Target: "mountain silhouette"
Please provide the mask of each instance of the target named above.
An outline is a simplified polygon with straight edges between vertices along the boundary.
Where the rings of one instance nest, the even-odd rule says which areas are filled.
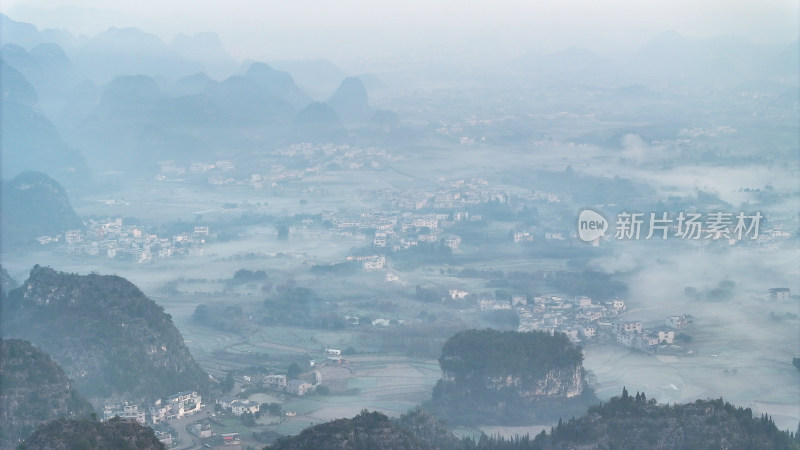
[[[348,77],[343,80],[338,88],[327,102],[337,113],[345,124],[350,127],[363,126],[369,121],[373,114],[372,108],[369,106],[368,95],[363,82],[359,78],[353,77]]]

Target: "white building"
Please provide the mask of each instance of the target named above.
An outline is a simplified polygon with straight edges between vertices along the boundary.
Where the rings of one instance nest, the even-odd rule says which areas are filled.
[[[771,298],[775,300],[787,300],[791,297],[790,288],[771,288],[769,290]]]
[[[432,229],[438,228],[438,220],[434,217],[427,216],[429,217],[425,217],[415,218],[412,223],[414,227],[421,228],[426,227]]]
[[[675,332],[671,330],[667,331],[658,331],[658,343],[662,343],[671,344],[674,342]]]
[[[166,420],[179,419],[191,414],[197,413],[202,409],[201,396],[195,391],[185,391],[173,395],[163,400],[157,400],[150,408],[150,412],[153,424],[157,424]]]
[[[533,236],[528,232],[516,232],[513,236],[514,243],[529,242],[533,241]]]
[[[126,403],[121,405],[105,405],[103,416],[103,420],[106,421],[117,416],[126,420],[133,420],[144,425],[146,422],[146,414],[144,409],[140,409],[139,405],[131,405]]]
[[[286,390],[288,393],[300,396],[304,395],[314,389],[314,386],[310,383],[300,380],[292,380],[287,383]]]
[[[237,399],[234,396],[230,395],[225,395],[218,397],[216,400],[216,404],[220,406],[220,407],[224,409],[228,409],[231,408],[231,404]]]
[[[638,321],[634,321],[630,322],[616,322],[612,323],[611,327],[613,332],[617,334],[640,333],[642,332],[642,323]]]
[[[379,257],[374,257],[367,259],[363,261],[363,265],[364,269],[369,271],[380,270],[384,268],[385,264],[385,257],[381,256],[377,256]]]
[[[480,299],[478,303],[479,305],[479,309],[482,311],[493,310],[496,304],[496,300],[492,299]]]
[[[449,292],[450,298],[454,300],[458,300],[463,299],[469,295],[468,291],[464,290],[456,289],[450,289]]]
[[[198,423],[194,424],[190,427],[190,431],[196,436],[203,438],[211,437],[213,433],[210,424],[202,424]]]
[[[462,238],[456,235],[448,237],[445,241],[445,245],[450,248],[453,249],[458,249],[460,246],[462,242]]]
[[[271,374],[264,376],[264,382],[269,388],[278,389],[283,389],[286,387],[287,383],[286,375],[280,375]]]
[[[236,416],[240,416],[245,413],[249,413],[254,414],[259,411],[260,406],[257,402],[246,400],[234,400],[231,404],[231,412]]]
[[[665,320],[665,325],[670,328],[678,329],[685,328],[688,324],[688,320],[686,315],[679,316],[668,316]]]

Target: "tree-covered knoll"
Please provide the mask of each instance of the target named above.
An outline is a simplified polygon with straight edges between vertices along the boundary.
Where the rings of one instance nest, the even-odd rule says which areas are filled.
[[[319,296],[313,289],[302,287],[289,287],[263,302],[264,310],[260,317],[261,323],[271,325],[289,325],[319,328],[343,329],[347,324],[342,314],[338,312],[335,302],[328,302]]]
[[[589,405],[596,403],[596,397],[585,381],[581,348],[573,345],[563,333],[500,331],[492,329],[474,330],[460,331],[445,342],[439,361],[443,375],[433,389],[432,399],[424,406],[450,423],[475,425],[486,424],[518,425],[540,423],[556,419],[560,416],[580,415]]]
[[[524,333],[513,331],[503,331],[488,329],[478,330],[472,329],[459,332],[445,342],[439,362],[443,371],[456,377],[469,374],[479,374],[489,376],[497,376],[513,374],[523,374],[528,377],[538,377],[543,376],[553,369],[573,368],[582,364],[583,356],[580,348],[573,345],[563,333],[550,334],[538,331]]]

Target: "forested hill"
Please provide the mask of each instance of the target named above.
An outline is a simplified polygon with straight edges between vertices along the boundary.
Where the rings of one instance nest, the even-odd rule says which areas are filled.
[[[623,391],[623,395],[591,409],[579,418],[561,422],[548,433],[544,432],[534,437],[527,436],[511,438],[483,435],[478,438],[459,438],[447,431],[440,421],[424,411],[416,410],[392,420],[379,413],[365,411],[351,419],[339,419],[304,430],[300,435],[281,439],[270,448],[287,449],[364,449],[479,450],[564,450],[571,449],[592,450],[615,449],[648,450],[709,449],[770,449],[781,450],[800,449],[800,442],[793,433],[778,430],[773,421],[767,416],[753,417],[752,410],[736,407],[722,400],[699,400],[693,403],[673,405],[659,405],[638,392],[634,397]]]
[[[0,449],[15,448],[19,441],[29,436],[39,424],[59,417],[80,418],[89,418],[94,411],[91,405],[72,388],[69,380],[62,369],[47,355],[26,341],[14,339],[0,339]]]
[[[659,405],[642,394],[629,395],[624,389],[622,396],[613,398],[607,403],[593,407],[584,416],[560,423],[548,434],[541,434],[532,441],[514,446],[502,445],[504,440],[494,439],[496,445],[489,445],[490,438],[484,448],[556,449],[653,449],[800,449],[800,443],[792,433],[779,430],[769,416],[754,417],[750,408],[737,407],[721,399],[711,400],[698,400],[692,403],[669,405]]]
[[[143,426],[134,421],[126,421],[117,417],[105,422],[101,422],[85,420],[71,420],[61,419],[53,421],[40,428],[19,446],[18,450],[68,450],[83,449],[114,450],[164,450],[164,446],[157,438],[154,432],[151,428]]]
[[[134,401],[152,400],[185,390],[196,390],[207,396],[213,388],[208,377],[193,358],[169,315],[131,283],[119,276],[83,275],[67,274],[36,265],[23,285],[11,291],[2,307],[2,332],[4,336],[27,339],[51,355],[74,381],[75,387],[95,404],[110,398]]]
[[[358,449],[383,450],[420,450],[431,448],[420,442],[409,432],[398,427],[386,416],[378,412],[369,412],[365,410],[351,419],[340,419],[308,428],[296,436],[280,439],[269,448],[273,449],[288,450],[314,449],[319,450],[354,450]]]
[[[465,424],[493,424],[516,425],[548,422],[563,417],[578,416],[598,400],[585,381],[581,349],[573,345],[563,333],[501,331],[490,329],[460,331],[445,342],[439,362],[442,370],[442,378],[433,390],[432,400],[424,406],[450,423]]]
[[[31,171],[21,173],[9,181],[2,183],[2,193],[0,205],[3,220],[0,224],[4,244],[6,248],[22,245],[39,245],[34,239],[40,236],[55,236],[61,234],[70,229],[78,229],[83,227],[81,220],[76,214],[71,205],[66,191],[61,184],[44,173]]]
[[[492,329],[461,331],[444,344],[439,362],[443,371],[457,378],[475,375],[494,376],[513,374],[526,374],[533,377],[545,376],[551,369],[565,368],[569,369],[582,364],[583,357],[580,349],[570,343],[566,335],[562,333],[532,332],[501,331]]]

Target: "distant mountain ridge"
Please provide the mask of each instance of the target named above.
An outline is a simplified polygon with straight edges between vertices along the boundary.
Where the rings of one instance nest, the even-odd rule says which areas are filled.
[[[326,96],[339,84],[326,106],[318,103],[299,86],[293,74],[263,62],[249,61],[240,65],[229,56],[216,33],[179,34],[168,44],[156,35],[135,27],[112,27],[91,37],[74,38],[63,30],[39,30],[33,25],[16,22],[3,15],[4,23],[21,34],[9,37],[2,50],[4,99],[3,118],[3,169],[6,179],[42,164],[42,169],[72,187],[72,179],[89,180],[89,167],[99,180],[109,173],[150,174],[159,170],[158,161],[173,160],[178,164],[229,157],[231,151],[246,152],[262,148],[265,141],[278,146],[301,142],[340,143],[356,138],[387,138],[396,127],[397,117],[383,113],[376,118],[363,83],[359,78],[346,78],[344,72],[328,60],[284,61],[277,64],[296,71],[319,97]]]
[[[499,69],[514,78],[537,81],[550,84],[574,83],[579,85],[616,86],[639,84],[651,87],[712,85],[719,87],[729,87],[741,82],[755,78],[789,81],[798,77],[798,53],[791,48],[798,46],[796,42],[782,48],[754,43],[740,37],[730,36],[698,39],[688,38],[674,31],[664,31],[643,45],[631,57],[615,59],[602,56],[588,49],[573,47],[547,54],[530,52],[501,64]]]
[[[345,124],[351,127],[363,126],[367,124],[374,113],[369,104],[368,95],[366,89],[362,80],[356,77],[348,77],[343,80],[338,88],[327,102],[337,113]]]
[[[181,56],[189,60],[200,62],[203,66],[205,72],[217,79],[223,79],[233,74],[239,65],[225,50],[219,36],[213,32],[202,32],[190,36],[183,34],[176,35],[169,45],[171,49]]]
[[[336,111],[327,104],[319,102],[315,102],[310,104],[296,115],[292,123],[295,136],[299,139],[309,140],[313,142],[331,142],[338,143],[344,141],[347,136],[347,131],[339,116]]]
[[[13,37],[13,42],[28,48],[32,47],[41,43],[41,37],[36,26],[28,23],[16,21],[12,19],[4,14],[0,13],[0,28],[3,32],[3,40],[8,41],[7,37]]]
[[[265,63],[259,62],[253,62],[246,72],[244,77],[255,82],[266,90],[268,94],[291,104],[294,109],[301,109],[311,103],[312,99],[296,85],[292,76],[287,72],[276,70]]]
[[[46,267],[35,266],[22,286],[10,292],[2,310],[2,328],[4,336],[27,339],[52,355],[74,381],[76,388],[95,404],[111,399],[138,401],[150,401],[185,390],[196,390],[207,396],[213,391],[213,386],[208,376],[194,360],[170,316],[132,284],[119,276],[81,275],[62,273]]]
[[[24,70],[16,68],[4,58],[11,57],[16,63],[41,76],[40,83],[48,83],[48,75],[34,59],[22,47],[7,45],[2,50],[3,56],[0,60],[0,79],[2,79],[2,107],[0,111],[0,144],[2,164],[2,176],[7,179],[27,170],[36,170],[49,172],[63,181],[78,184],[85,181],[89,174],[81,152],[67,145],[60,132],[42,110],[40,95],[33,82],[24,75]]]
[[[268,61],[269,65],[275,69],[285,71],[291,74],[300,87],[317,99],[325,98],[338,87],[341,81],[347,76],[342,69],[332,62],[324,59],[316,59],[312,60],[288,60]]]
[[[106,82],[118,76],[136,74],[144,74],[174,78],[194,73],[204,69],[200,63],[186,59],[179,55],[158,37],[135,27],[119,28],[113,27],[96,35],[85,44],[75,50],[73,58],[78,72],[99,82]]]

